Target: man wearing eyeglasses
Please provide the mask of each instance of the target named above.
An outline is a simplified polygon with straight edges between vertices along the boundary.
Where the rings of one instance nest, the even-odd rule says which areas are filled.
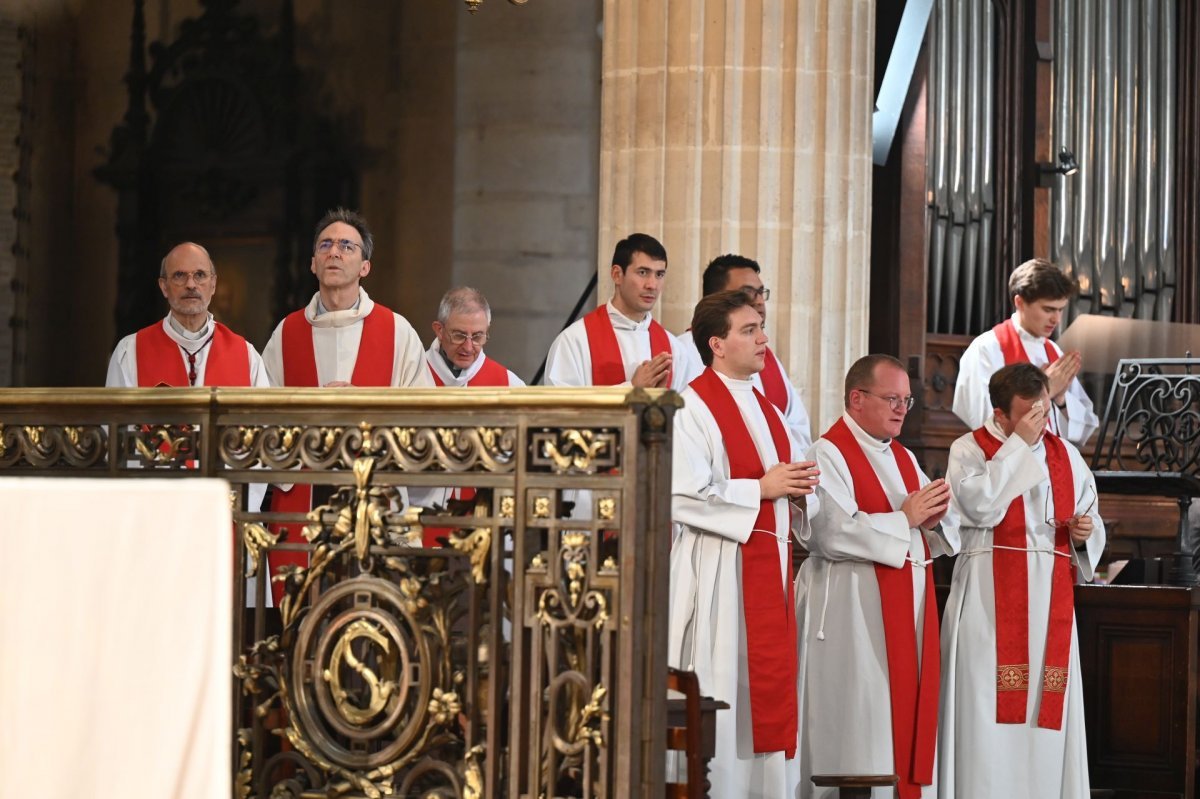
[[[525,385],[519,377],[502,365],[485,355],[483,348],[489,337],[491,318],[490,306],[482,293],[471,287],[457,287],[448,291],[440,302],[436,321],[432,325],[435,337],[425,355],[434,382],[439,386],[459,387],[502,386],[516,387]]]
[[[955,441],[950,450],[947,477],[962,524],[962,545],[944,615],[942,717],[939,751],[941,797],[1017,796],[1035,799],[1090,797],[1078,644],[1074,623],[1073,588],[1076,578],[1091,581],[1107,537],[1098,511],[1094,478],[1076,447],[1047,430],[1051,393],[1049,377],[1030,363],[1004,366],[988,382],[993,412],[981,427]]]
[[[330,211],[317,223],[310,269],[318,279],[318,291],[306,307],[289,314],[276,328],[262,354],[273,385],[294,387],[309,386],[433,386],[424,358],[424,348],[411,324],[403,317],[371,299],[360,284],[372,268],[373,238],[365,219],[356,212],[340,208]]]
[[[106,380],[107,387],[170,386],[246,386],[269,387],[268,375],[260,356],[246,340],[215,320],[208,308],[217,286],[217,274],[207,250],[198,244],[187,242],[175,246],[161,261],[158,283],[170,310],[164,319],[122,339],[112,354]]]
[[[294,387],[433,387],[420,338],[407,319],[371,299],[360,283],[370,273],[374,239],[365,219],[356,212],[340,208],[328,212],[316,225],[311,270],[318,280],[318,291],[305,308],[292,312],[277,326],[262,354],[272,385]],[[297,484],[285,490],[277,487],[272,495],[271,512],[307,513],[312,507],[312,486]],[[271,574],[288,565],[307,566],[307,553],[282,551],[271,554]],[[281,581],[272,584],[277,606],[286,587]],[[300,524],[289,526],[290,541],[299,541]]]
[[[809,552],[797,578],[797,616],[800,629],[801,797],[829,797],[831,789],[814,789],[810,779],[813,774],[895,774],[900,778],[895,793],[902,799],[937,796],[935,765],[940,677],[938,617],[931,564],[935,556],[952,554],[958,550],[957,519],[949,509],[950,491],[945,481],[927,479],[912,452],[895,441],[913,401],[908,375],[900,362],[888,355],[868,355],[853,364],[845,378],[844,415],[812,446],[807,456],[820,468],[819,509],[811,518],[810,534],[802,539]],[[890,788],[874,790],[875,799],[892,799]]]
[[[1030,363],[1044,370],[1049,381],[1050,404],[1048,409],[1051,431],[1082,447],[1100,424],[1092,403],[1077,376],[1082,366],[1080,352],[1064,352],[1049,338],[1060,323],[1067,305],[1078,290],[1077,282],[1052,263],[1043,259],[1030,259],[1015,269],[1010,277],[1008,289],[1015,309],[1011,317],[975,338],[961,357],[953,401],[953,412],[972,429],[980,427],[992,414],[987,389],[991,376],[1003,366],[1016,363]]]
[[[787,426],[800,445],[802,451],[806,451],[812,442],[809,415],[800,397],[775,353],[768,346],[763,370],[753,375],[752,380],[756,388],[783,413]],[[708,296],[719,291],[740,290],[752,299],[754,309],[766,320],[770,289],[765,287],[761,278],[761,268],[756,261],[738,254],[725,254],[713,259],[707,266],[703,275],[703,295]],[[688,383],[703,371],[703,366],[694,343],[689,335],[681,335],[679,339],[682,349],[687,352]]]

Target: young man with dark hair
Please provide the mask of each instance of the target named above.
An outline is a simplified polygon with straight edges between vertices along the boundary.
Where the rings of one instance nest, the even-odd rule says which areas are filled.
[[[927,479],[912,452],[895,441],[913,401],[908,374],[899,360],[887,355],[867,355],[851,367],[845,380],[845,413],[808,451],[820,470],[819,511],[811,516],[811,532],[803,541],[811,555],[801,566],[796,588],[800,637],[801,797],[833,797],[837,790],[814,788],[811,774],[897,774],[898,787],[874,790],[874,799],[931,799],[937,795],[935,765],[940,667],[938,619],[931,564],[933,557],[953,554],[958,549],[957,520],[948,512],[950,493],[945,481]]]
[[[716,717],[716,754],[711,763],[712,796],[794,798],[801,774],[796,756],[798,723],[796,626],[791,571],[792,539],[807,525],[805,500],[818,482],[818,474],[787,430],[782,415],[754,386],[750,378],[763,368],[767,338],[751,298],[735,290],[705,296],[696,307],[691,331],[706,368],[683,393],[684,407],[675,415],[671,512],[678,532],[672,546],[668,660],[672,666],[697,672],[701,691],[731,705]]]
[[[1015,308],[1012,316],[976,338],[967,349],[960,360],[953,404],[953,412],[972,429],[980,427],[993,411],[987,390],[990,377],[1003,366],[1018,363],[1030,363],[1044,370],[1047,376],[1052,407],[1048,408],[1051,430],[1081,447],[1100,424],[1090,400],[1077,378],[1081,365],[1080,353],[1076,352],[1063,353],[1049,337],[1060,323],[1064,309],[1077,291],[1077,284],[1052,263],[1043,259],[1032,259],[1020,265],[1010,276],[1009,293]]]
[[[667,254],[661,243],[648,234],[634,233],[619,242],[614,251],[611,268],[614,291],[612,299],[563,330],[551,345],[546,366],[546,384],[557,386],[587,386],[630,385],[635,387],[683,389],[687,383],[686,369],[680,368],[679,342],[651,317],[650,312],[661,294],[667,271]]]
[[[961,522],[962,545],[943,619],[943,679],[938,783],[944,799],[972,799],[985,796],[1026,797],[1030,799],[1085,799],[1090,796],[1077,633],[1074,625],[1073,586],[1077,578],[1091,580],[1105,544],[1105,529],[1098,510],[1094,478],[1077,449],[1046,429],[1051,392],[1048,376],[1029,363],[1002,367],[988,382],[993,413],[983,426],[953,442],[946,475]]]
[[[745,293],[765,321],[770,290],[763,285],[759,263],[749,258],[736,254],[725,254],[713,259],[706,268],[702,280],[703,294],[707,296],[719,291],[733,290]],[[789,429],[806,451],[812,441],[808,412],[776,354],[768,346],[764,369],[752,377],[756,388],[761,392],[783,413]],[[690,380],[702,371],[703,365],[695,344],[687,335],[681,335],[680,339],[686,354]]]

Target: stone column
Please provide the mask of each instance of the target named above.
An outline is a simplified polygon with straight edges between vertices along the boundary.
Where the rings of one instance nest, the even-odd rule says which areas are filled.
[[[814,435],[824,430],[841,412],[842,379],[851,361],[866,353],[871,199],[871,115],[873,108],[874,0],[604,0],[598,261],[601,300],[610,296],[609,261],[616,240],[635,229],[661,237],[669,253],[671,270],[658,316],[670,330],[683,331],[701,292],[701,273],[710,258],[725,252],[738,252],[758,260],[772,294],[767,313],[770,339],[813,416]]]

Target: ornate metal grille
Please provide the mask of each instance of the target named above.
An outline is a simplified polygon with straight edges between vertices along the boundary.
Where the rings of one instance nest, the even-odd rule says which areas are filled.
[[[239,759],[231,783],[237,797],[393,796],[422,797],[652,796],[662,794],[666,727],[666,605],[671,417],[679,399],[672,393],[610,390],[369,390],[134,389],[72,391],[0,390],[0,472],[6,475],[224,477],[232,483],[238,532],[237,571],[253,578],[254,607],[247,607],[245,586],[238,579],[233,627],[237,642],[235,722]],[[263,513],[246,509],[247,486],[266,482],[324,485],[330,496],[308,514]],[[403,487],[469,487],[477,490],[469,517],[403,507]],[[451,528],[447,548],[421,547],[422,523]],[[569,491],[590,490],[592,518],[569,518]],[[273,553],[304,550],[309,563],[267,573]],[[265,609],[271,577],[285,586],[277,612]]]

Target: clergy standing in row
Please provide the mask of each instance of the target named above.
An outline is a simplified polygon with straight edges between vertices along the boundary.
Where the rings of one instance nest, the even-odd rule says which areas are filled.
[[[186,242],[175,246],[161,261],[158,285],[169,306],[169,312],[163,320],[121,339],[111,356],[106,382],[106,387],[202,386],[269,387],[268,375],[262,360],[251,344],[215,319],[208,309],[217,286],[216,269],[206,249],[197,244]]]
[[[691,331],[706,368],[683,393],[684,406],[675,416],[672,486],[672,517],[679,531],[670,551],[669,665],[696,672],[701,692],[731,705],[716,717],[716,754],[710,762],[711,796],[727,799],[793,799],[799,784],[796,621],[791,572],[792,535],[806,528],[805,500],[819,480],[814,464],[802,461],[798,443],[788,432],[782,414],[754,386],[751,377],[764,368],[767,341],[762,318],[742,292],[721,292],[704,297],[695,309]]]
[[[978,429],[959,438],[951,447],[947,475],[955,507],[961,516],[962,551],[957,560],[943,620],[943,678],[939,781],[941,799],[1086,799],[1090,797],[1079,655],[1073,603],[1074,580],[1091,581],[1106,540],[1094,479],[1077,448],[1046,430],[1052,392],[1046,374],[1028,363],[1003,367],[988,384],[994,414]]]
[[[791,382],[780,360],[769,346],[766,351],[764,369],[752,377],[755,387],[783,413],[789,430],[799,443],[803,453],[812,443],[809,415],[801,399]],[[749,258],[735,254],[725,254],[713,259],[705,269],[702,281],[704,297],[719,291],[736,290],[741,291],[751,298],[754,307],[766,321],[770,290],[763,285],[759,263]],[[693,340],[686,334],[678,337],[682,348],[687,351],[688,379],[692,379],[702,371],[703,365]]]
[[[993,414],[987,387],[992,376],[1004,366],[1016,363],[1030,363],[1044,370],[1048,379],[1051,406],[1048,410],[1051,431],[1079,446],[1083,445],[1100,424],[1092,403],[1077,377],[1082,364],[1078,351],[1064,353],[1050,337],[1061,321],[1064,310],[1078,289],[1077,283],[1052,263],[1043,259],[1033,259],[1020,265],[1010,276],[1009,291],[1015,310],[1011,317],[975,338],[961,356],[953,401],[953,412],[972,429],[980,428]]]
[[[365,219],[355,212],[340,208],[329,212],[316,224],[311,270],[318,280],[318,291],[306,307],[289,314],[275,329],[263,353],[272,385],[292,387],[387,386],[433,386],[423,347],[416,332],[405,318],[369,298],[360,281],[370,273],[374,240]],[[271,502],[271,512],[308,513],[313,502],[310,485],[298,484],[285,491],[277,487]],[[278,551],[271,554],[271,575],[286,565],[307,566],[308,558],[305,552]],[[301,543],[301,524],[289,524],[289,543]],[[281,600],[285,585],[281,581],[274,584],[276,605]]]
[[[797,578],[797,612],[800,631],[800,797],[833,797],[834,789],[816,789],[809,778],[814,774],[897,774],[899,799],[936,797],[935,769],[940,661],[937,610],[931,565],[933,557],[954,554],[959,546],[955,519],[949,513],[949,488],[942,479],[930,481],[921,471],[913,453],[895,441],[913,401],[908,376],[899,360],[885,355],[869,355],[854,362],[845,379],[845,414],[813,446],[808,455],[820,467],[819,510],[811,516],[811,532],[802,539],[810,553]],[[874,799],[892,799],[892,788],[874,790]]]
[[[611,300],[570,325],[557,336],[548,352],[545,384],[553,386],[594,386],[627,385],[646,388],[670,388],[681,392],[687,384],[687,370],[681,367],[679,342],[651,317],[651,311],[662,292],[667,272],[667,253],[661,243],[647,234],[635,233],[617,243],[612,259],[611,272],[614,290]]]

